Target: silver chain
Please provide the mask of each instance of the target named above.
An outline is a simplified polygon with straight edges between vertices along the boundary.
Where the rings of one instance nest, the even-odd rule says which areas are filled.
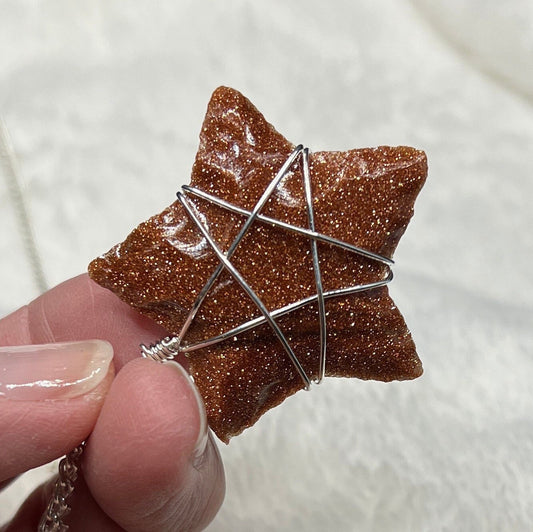
[[[41,294],[49,288],[48,287],[42,261],[34,234],[34,226],[23,185],[23,181],[17,157],[6,125],[0,115],[0,173],[4,174],[6,181],[11,203],[14,209],[17,220],[21,238],[31,270],[35,286]]]
[[[67,501],[74,490],[74,485],[78,477],[80,466],[81,457],[86,443],[82,442],[79,446],[74,449],[63,458],[59,464],[59,476],[55,483],[53,494],[43,515],[39,524],[38,532],[63,532],[68,530],[70,527],[63,522],[63,518],[69,513],[71,509]]]

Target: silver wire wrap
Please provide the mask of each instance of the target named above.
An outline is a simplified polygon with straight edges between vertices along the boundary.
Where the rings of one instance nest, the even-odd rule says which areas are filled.
[[[63,522],[64,517],[67,516],[71,509],[67,502],[67,500],[74,490],[74,485],[77,479],[80,466],[81,457],[86,443],[82,442],[79,446],[74,449],[63,458],[59,464],[59,469],[58,478],[55,483],[53,493],[49,501],[46,509],[41,518],[38,529],[39,532],[63,532],[68,530],[70,527]]]
[[[309,166],[309,149],[299,144],[287,159],[261,196],[252,211],[248,211],[193,187],[186,185],[177,194],[178,199],[220,261],[217,267],[198,295],[178,335],[173,337],[167,337],[150,346],[141,345],[141,352],[143,357],[159,361],[171,359],[181,353],[187,353],[218,343],[263,324],[268,323],[282,345],[303,382],[306,390],[310,389],[311,381],[277,323],[275,318],[317,301],[320,330],[320,351],[318,377],[314,382],[318,384],[324,379],[326,368],[327,334],[325,303],[326,299],[373,289],[386,285],[392,280],[393,274],[390,266],[395,262],[391,259],[353,245],[316,232],[315,227],[312,190]],[[312,260],[316,287],[316,295],[308,297],[270,312],[230,260],[242,239],[255,221],[263,222],[310,238]],[[185,336],[208,292],[225,268],[257,306],[262,315],[221,334],[199,342],[187,344],[184,340]],[[386,278],[373,282],[324,292],[322,282],[317,245],[318,241],[334,245],[386,265],[388,269]],[[300,157],[309,229],[298,227],[260,214],[261,210],[293,164]],[[188,196],[198,197],[235,213],[246,216],[246,221],[225,254],[212,238]]]

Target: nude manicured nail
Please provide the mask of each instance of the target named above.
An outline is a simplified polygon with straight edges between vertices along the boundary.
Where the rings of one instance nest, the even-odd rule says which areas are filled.
[[[83,341],[23,346],[0,347],[0,396],[10,400],[27,401],[46,400],[50,399],[61,400],[79,396],[87,393],[100,384],[106,375],[113,356],[113,348],[108,342],[100,340],[87,340]]]
[[[175,361],[169,360],[162,362],[166,365],[172,366],[182,375],[186,378],[194,395],[198,408],[200,419],[200,425],[199,432],[194,449],[193,458],[197,459],[203,455],[208,441],[208,426],[207,417],[203,400],[191,376],[187,372],[183,366]]]

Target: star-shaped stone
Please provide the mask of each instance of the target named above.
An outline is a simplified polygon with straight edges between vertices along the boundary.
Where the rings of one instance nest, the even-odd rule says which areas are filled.
[[[179,335],[196,300],[221,261],[193,218],[203,226],[216,246],[225,254],[271,182],[296,148],[276,131],[241,93],[223,86],[215,91],[209,104],[200,136],[200,144],[191,176],[191,187],[199,193],[187,194],[190,213],[179,200],[137,228],[123,242],[89,264],[90,277],[163,326],[173,335]],[[313,232],[390,259],[412,215],[414,202],[427,176],[426,154],[410,147],[380,147],[337,152],[317,152],[309,154],[309,171],[315,227]],[[295,158],[234,251],[230,252],[232,264],[270,313],[309,297],[310,303],[274,319],[309,379],[320,378],[320,315],[317,295],[317,280],[309,234],[291,231],[268,222],[268,218],[309,231],[309,211],[303,184],[301,154]],[[205,401],[210,426],[224,442],[253,424],[263,413],[306,385],[270,325],[263,320],[257,327],[213,345],[188,352],[191,373]],[[372,289],[327,298],[324,303],[327,347],[325,375],[387,381],[417,378],[423,371],[410,334],[385,285]],[[226,267],[213,283],[181,341],[184,347],[209,339],[262,316],[257,306]],[[323,293],[383,281],[391,273],[387,261],[361,255],[341,246],[315,239]],[[206,199],[207,195],[230,203],[232,210]]]

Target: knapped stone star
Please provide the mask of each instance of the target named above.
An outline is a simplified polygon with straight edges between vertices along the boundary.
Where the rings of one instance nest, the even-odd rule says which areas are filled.
[[[200,292],[219,265],[220,259],[194,220],[194,216],[220,250],[226,254],[255,205],[296,148],[265,121],[261,113],[239,92],[222,86],[213,93],[200,135],[200,143],[191,178],[192,192],[185,193],[190,214],[179,200],[136,228],[126,240],[89,264],[90,277],[163,326],[173,335],[179,335]],[[315,227],[314,232],[390,259],[412,215],[415,199],[427,176],[426,154],[410,147],[377,147],[338,152],[317,152],[309,154],[309,171]],[[309,233],[309,217],[302,177],[302,151],[297,156],[229,258],[232,264],[270,313],[309,297],[313,302],[274,319],[309,379],[319,378],[321,341],[316,276]],[[256,422],[263,413],[306,385],[271,326],[263,321],[262,325],[221,342],[187,353],[191,373],[205,401],[210,426],[224,442]],[[325,375],[386,381],[412,379],[423,373],[411,335],[386,286],[371,289],[329,298],[324,301],[327,350]],[[262,315],[257,306],[225,267],[209,290],[181,342],[184,347],[224,333]],[[341,246],[317,240],[316,249],[324,294],[358,285],[378,284],[391,274],[387,262],[363,256]],[[307,231],[298,233],[269,223],[270,218]],[[219,198],[235,207],[232,211],[204,197]]]

